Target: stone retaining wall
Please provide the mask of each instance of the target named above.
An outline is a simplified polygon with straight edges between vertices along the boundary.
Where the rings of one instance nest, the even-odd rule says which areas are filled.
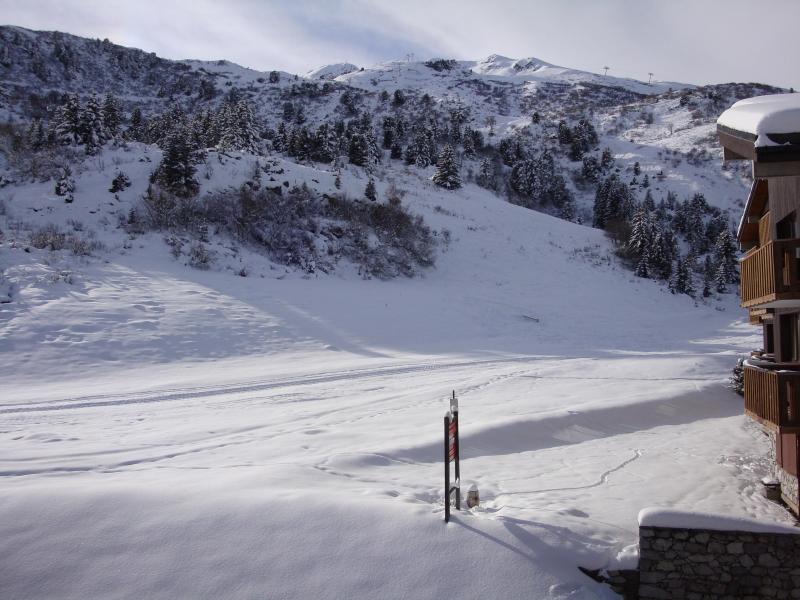
[[[643,600],[692,600],[721,599],[742,600],[772,598],[781,599],[800,598],[800,534],[786,533],[761,533],[640,526],[639,598]]]

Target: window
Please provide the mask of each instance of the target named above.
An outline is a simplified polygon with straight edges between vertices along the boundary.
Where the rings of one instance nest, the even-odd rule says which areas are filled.
[[[774,354],[774,329],[772,323],[764,324],[764,349],[765,353],[770,354]]]
[[[800,361],[800,350],[799,345],[800,337],[798,327],[800,324],[797,313],[794,313],[780,316],[780,340],[781,354],[779,362],[796,362]]]
[[[796,213],[794,211],[782,219],[776,224],[776,235],[777,239],[792,239],[796,237]]]

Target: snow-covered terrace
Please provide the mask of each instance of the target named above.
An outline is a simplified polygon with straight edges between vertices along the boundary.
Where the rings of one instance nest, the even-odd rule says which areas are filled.
[[[795,176],[800,175],[800,94],[795,93],[762,96],[738,101],[721,115],[717,121],[717,131],[724,150],[724,160],[753,160],[753,173],[754,177]]]
[[[792,93],[761,96],[738,101],[717,119],[718,128],[742,134],[751,139],[756,147],[780,146],[800,144],[800,93]]]

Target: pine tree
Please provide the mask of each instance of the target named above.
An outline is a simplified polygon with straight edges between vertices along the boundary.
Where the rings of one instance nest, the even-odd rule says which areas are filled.
[[[479,169],[479,172],[476,178],[476,183],[482,187],[493,190],[496,186],[495,170],[492,161],[488,158],[484,158],[481,162]]]
[[[715,282],[717,286],[717,290],[722,293],[727,290],[727,284],[736,283],[738,280],[736,252],[736,246],[732,234],[726,229],[719,234],[716,241],[714,249],[714,257],[717,267],[715,277]]]
[[[602,152],[600,164],[601,168],[605,171],[609,170],[613,165],[615,161],[612,154],[609,148],[605,148]]]
[[[359,166],[364,166],[367,164],[368,156],[368,142],[362,133],[354,133],[350,139],[348,149],[348,158],[350,163]]]
[[[639,277],[646,278],[650,278],[651,268],[650,261],[649,252],[646,247],[645,250],[642,254],[637,265],[636,274]]]
[[[286,152],[289,144],[287,129],[286,125],[283,121],[278,125],[276,133],[272,140],[273,148],[278,152]]]
[[[251,107],[246,101],[242,100],[235,103],[226,103],[222,108],[218,116],[218,121],[220,125],[220,136],[218,144],[220,151],[240,151],[254,153],[258,153],[258,130],[255,117]]]
[[[129,187],[130,187],[131,183],[129,178],[123,171],[118,171],[113,180],[110,189],[109,187],[109,192],[113,193],[117,193],[124,190]]]
[[[475,158],[476,152],[473,133],[471,129],[467,127],[464,132],[463,139],[463,150],[465,158]]]
[[[106,94],[102,110],[103,126],[111,138],[115,137],[119,132],[119,128],[122,122],[122,110],[119,102],[115,95],[110,92]]]
[[[574,221],[575,217],[575,204],[571,194],[566,196],[559,210],[559,217],[565,220],[570,221]]]
[[[75,190],[75,182],[72,177],[72,173],[70,167],[64,167],[64,168],[56,181],[54,193],[58,196],[65,197],[70,197]]]
[[[674,271],[674,275],[670,288],[673,293],[687,294],[688,295],[693,296],[694,290],[691,271],[687,263],[688,261],[678,257]]]
[[[438,158],[436,171],[431,180],[437,185],[446,189],[451,190],[457,189],[461,187],[461,181],[457,161],[452,147],[449,144],[444,146]]]
[[[142,141],[143,139],[146,126],[144,120],[140,107],[135,107],[131,114],[130,124],[126,132],[127,139],[128,138],[135,141]]]
[[[82,111],[77,94],[70,94],[67,98],[65,104],[58,109],[54,122],[54,130],[55,136],[60,143],[65,144],[76,144],[81,142],[81,115]]]
[[[377,200],[376,186],[374,180],[370,178],[365,189],[365,197],[369,200],[373,201],[373,202]]]
[[[197,194],[200,186],[194,177],[196,172],[195,163],[195,153],[188,138],[188,132],[181,127],[175,127],[168,135],[166,139],[162,161],[152,175],[151,180],[158,183],[165,189],[180,197],[191,197]]]
[[[665,248],[666,247],[663,231],[657,230],[655,234],[651,245],[648,249],[648,255],[649,273],[651,277],[664,280],[669,280],[671,273],[671,261],[668,257],[668,253]]]
[[[593,213],[593,223],[595,227],[605,229],[610,225],[630,220],[634,211],[635,200],[630,188],[621,181],[613,174],[599,184],[596,192]]]
[[[402,148],[399,142],[395,141],[392,145],[390,151],[390,158],[396,160],[402,159]]]
[[[562,145],[572,144],[573,139],[572,131],[566,123],[566,122],[562,120],[558,124],[558,129],[557,134],[559,143]]]
[[[102,108],[98,99],[94,94],[88,100],[86,105],[81,112],[80,121],[81,141],[85,146],[87,154],[92,154],[96,152],[98,148],[102,146],[108,138],[108,132],[105,127],[103,121],[103,113]]]
[[[628,248],[636,256],[643,257],[653,244],[655,235],[655,228],[650,213],[643,204],[636,212],[633,216],[631,234],[628,244]]]
[[[702,294],[704,298],[708,298],[711,294],[711,285],[714,280],[715,274],[715,270],[710,256],[706,255],[704,260],[703,277],[703,287]]]

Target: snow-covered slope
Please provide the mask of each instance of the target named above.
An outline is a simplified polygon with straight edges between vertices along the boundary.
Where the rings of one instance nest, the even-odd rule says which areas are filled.
[[[643,82],[633,79],[603,75],[557,66],[535,58],[514,59],[498,55],[492,55],[476,61],[454,61],[446,68],[434,69],[425,62],[392,61],[360,70],[353,65],[345,65],[348,69],[342,69],[342,65],[330,65],[311,72],[308,76],[319,77],[316,73],[321,73],[334,80],[368,89],[385,85],[408,87],[419,84],[421,80],[437,78],[444,81],[462,79],[467,75],[480,80],[513,83],[536,82],[568,85],[585,84],[624,89],[638,94],[653,95],[674,90],[693,88],[693,85],[674,82]]]
[[[359,67],[351,63],[335,63],[311,70],[304,76],[310,79],[327,80],[331,80],[343,75],[359,70]]]
[[[436,269],[412,280],[366,281],[348,274],[301,276],[243,248],[232,254],[221,238],[211,244],[219,259],[212,271],[189,270],[156,234],[130,237],[115,225],[142,191],[133,186],[115,199],[105,190],[116,163],[135,176],[148,149],[135,146],[91,164],[76,179],[76,202],[55,201],[48,186],[28,186],[6,197],[0,260],[18,300],[0,307],[3,372],[0,378],[0,581],[13,598],[260,596],[271,598],[472,597],[601,598],[611,593],[579,573],[576,566],[602,567],[636,539],[638,511],[652,503],[786,522],[787,517],[757,492],[768,441],[741,416],[741,402],[724,383],[735,353],[754,343],[731,295],[701,305],[618,267],[603,233],[512,205],[471,184],[456,193],[444,191],[413,172],[391,176],[409,208],[447,236]],[[441,418],[453,388],[462,401],[462,477],[480,487],[482,508],[459,514],[448,527],[442,524]],[[82,236],[103,243],[92,258],[31,248],[15,221],[34,226],[71,220]],[[282,178],[332,193],[333,173],[281,161]],[[234,183],[247,175],[250,156],[217,165],[212,181]],[[343,170],[342,190],[356,194],[365,184],[360,169]],[[234,274],[243,261],[251,272],[245,279]]]
[[[263,250],[208,227],[202,242],[183,230],[145,231],[129,226],[162,153],[154,144],[109,143],[96,156],[73,155],[74,202],[54,195],[54,181],[20,176],[0,189],[0,303],[0,346],[0,595],[12,598],[478,598],[610,598],[612,593],[576,570],[609,565],[636,540],[638,512],[651,504],[787,523],[788,515],[762,497],[759,480],[768,471],[767,438],[747,421],[726,380],[737,355],[758,343],[731,293],[695,300],[623,268],[604,232],[518,206],[472,182],[452,193],[432,184],[433,170],[387,159],[370,168],[294,161],[286,155],[209,151],[197,171],[200,193],[239,186],[259,169],[263,185],[287,190],[304,184],[316,193],[361,198],[371,177],[381,204],[392,195],[436,232],[436,264],[411,278],[365,279],[343,258],[329,274],[272,262]],[[388,95],[403,89],[414,112],[427,92],[437,108],[467,107],[471,125],[494,142],[519,134],[551,145],[558,119],[591,113],[627,184],[636,161],[657,194],[703,192],[713,204],[727,208],[744,194],[746,180],[740,172],[720,170],[710,124],[717,105],[750,89],[731,86],[644,97],[624,85],[606,85],[537,60],[494,59],[438,71],[420,63],[397,63],[317,81],[279,73],[278,79],[225,62],[169,62],[102,42],[3,28],[12,55],[0,108],[17,117],[46,114],[47,102],[29,93],[41,85],[33,66],[40,53],[53,89],[122,90],[126,102],[156,113],[172,102],[188,110],[214,106],[231,88],[251,102],[268,129],[279,126],[288,105],[301,106],[309,129],[331,117],[354,118],[346,103],[379,119],[390,114]],[[453,389],[461,400],[463,484],[477,483],[482,505],[443,525],[441,419]],[[211,260],[209,270],[192,269],[188,247],[201,242]],[[570,180],[584,217],[595,192]],[[107,190],[118,169],[128,174],[132,186],[115,194]],[[559,153],[556,159],[568,176],[580,168]],[[55,48],[88,64],[53,58]],[[153,80],[136,87],[152,61]]]

